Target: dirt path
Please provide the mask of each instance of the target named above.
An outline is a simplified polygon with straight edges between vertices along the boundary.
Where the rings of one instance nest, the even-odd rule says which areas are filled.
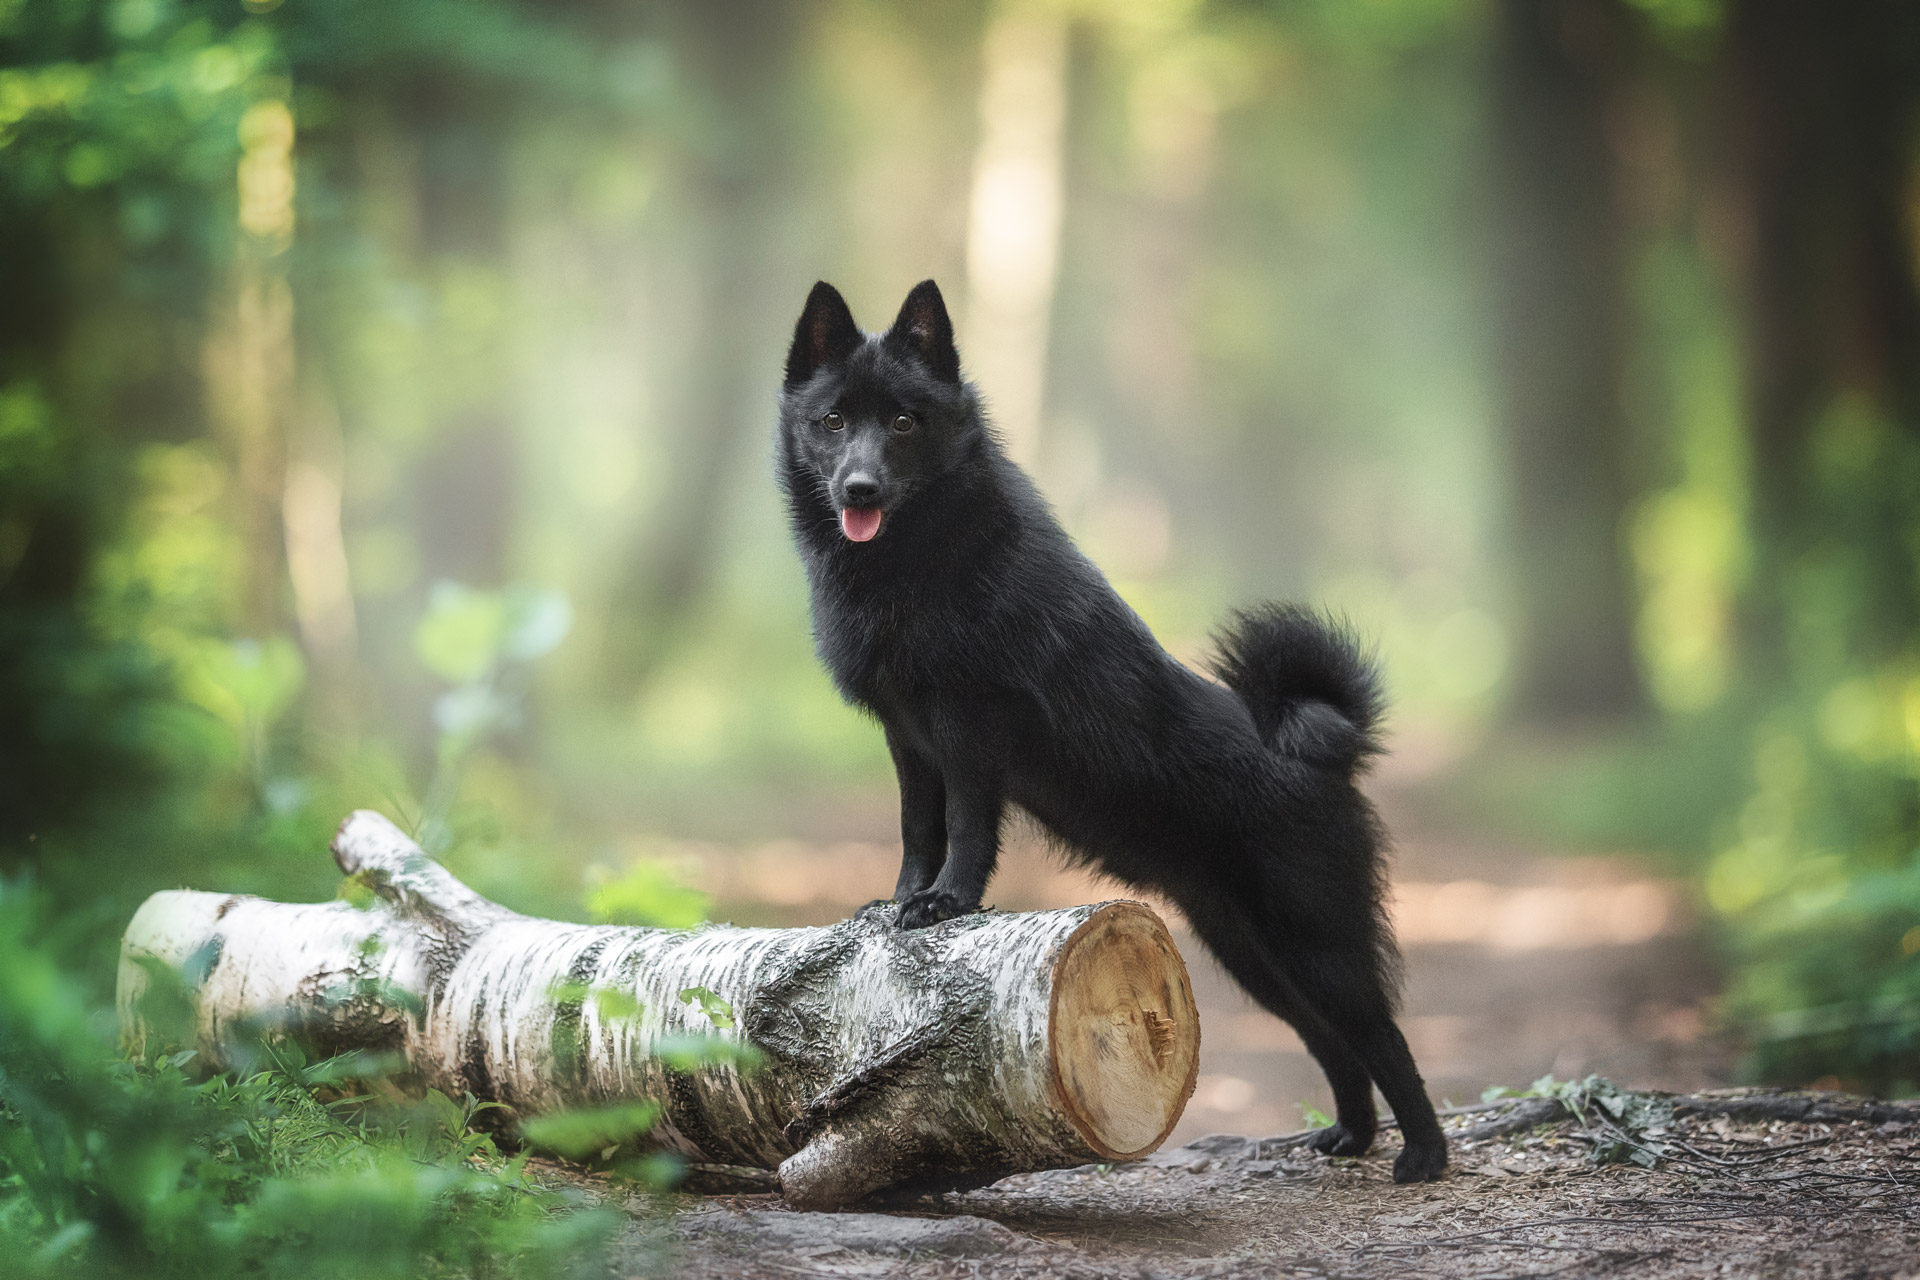
[[[1633,858],[1550,857],[1415,834],[1404,838],[1396,862],[1397,922],[1408,974],[1401,1022],[1436,1103],[1475,1103],[1488,1086],[1521,1087],[1546,1074],[1572,1080],[1596,1072],[1635,1087],[1687,1092],[1730,1082],[1732,1048],[1712,1035],[1705,1006],[1718,989],[1719,977],[1708,947],[1697,935],[1685,885],[1656,878]],[[1200,1088],[1171,1141],[1178,1143],[1221,1129],[1272,1133],[1302,1127],[1302,1104],[1330,1112],[1332,1099],[1321,1074],[1290,1029],[1256,1007],[1183,931],[1177,936],[1194,980],[1203,1033]]]
[[[1589,1162],[1595,1147],[1614,1140],[1604,1124],[1567,1117],[1532,1126],[1553,1102],[1512,1103],[1449,1118],[1457,1158],[1445,1181],[1400,1188],[1390,1182],[1391,1141],[1366,1159],[1334,1161],[1305,1152],[1296,1136],[1259,1140],[1217,1135],[1126,1167],[1093,1166],[1011,1178],[977,1192],[928,1197],[880,1212],[789,1213],[774,1196],[689,1197],[664,1233],[652,1216],[638,1218],[622,1272],[712,1280],[777,1276],[848,1276],[922,1280],[968,1277],[1417,1277],[1628,1276],[1658,1280],[1711,1276],[1920,1277],[1920,1104],[1872,1106],[1841,1097],[1727,1092],[1683,1100],[1677,1119],[1637,1135],[1666,1154],[1658,1168]]]

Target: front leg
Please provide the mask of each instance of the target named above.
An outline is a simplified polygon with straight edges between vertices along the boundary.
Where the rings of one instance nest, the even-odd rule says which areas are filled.
[[[946,826],[949,834],[949,850],[945,864],[930,886],[901,900],[900,926],[909,929],[927,926],[971,912],[979,906],[997,862],[1001,821],[1005,804],[1002,782],[997,773],[983,772],[968,776],[947,778]]]
[[[903,860],[893,899],[899,903],[931,886],[943,867],[947,850],[946,789],[937,767],[890,729],[885,736],[894,762],[899,786]]]

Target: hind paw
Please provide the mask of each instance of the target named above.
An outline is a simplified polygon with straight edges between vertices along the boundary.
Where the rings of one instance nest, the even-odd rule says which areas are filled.
[[[958,894],[931,888],[908,895],[901,903],[898,923],[902,929],[916,929],[933,925],[971,912],[977,904],[964,901]]]
[[[1307,1146],[1314,1151],[1334,1157],[1351,1157],[1364,1155],[1371,1147],[1374,1136],[1373,1131],[1357,1132],[1342,1124],[1336,1123],[1313,1134],[1307,1141]]]
[[[1448,1164],[1448,1150],[1446,1142],[1442,1140],[1408,1144],[1395,1161],[1393,1178],[1396,1183],[1411,1183],[1438,1180]]]

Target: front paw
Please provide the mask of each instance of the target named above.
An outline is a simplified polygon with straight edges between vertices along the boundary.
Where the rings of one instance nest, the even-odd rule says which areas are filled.
[[[940,923],[972,911],[977,903],[965,901],[960,895],[935,888],[930,888],[908,895],[901,903],[898,923],[902,929],[917,929]]]

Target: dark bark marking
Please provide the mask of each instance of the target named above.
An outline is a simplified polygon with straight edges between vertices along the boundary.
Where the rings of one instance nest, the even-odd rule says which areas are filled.
[[[556,1077],[574,1084],[583,1083],[585,1058],[582,1029],[584,1009],[584,996],[571,993],[556,1003],[554,1017],[550,1031],[550,1048]],[[581,950],[569,966],[565,980],[573,988],[583,988],[589,985],[606,946],[606,939],[602,937]]]
[[[977,991],[964,1001],[950,1002],[941,1016],[899,1039],[867,1063],[841,1077],[809,1101],[798,1116],[785,1127],[782,1135],[796,1148],[801,1147],[820,1126],[880,1090],[896,1082],[937,1048],[958,1042],[964,1035],[968,1024],[980,1016],[984,1003]]]

